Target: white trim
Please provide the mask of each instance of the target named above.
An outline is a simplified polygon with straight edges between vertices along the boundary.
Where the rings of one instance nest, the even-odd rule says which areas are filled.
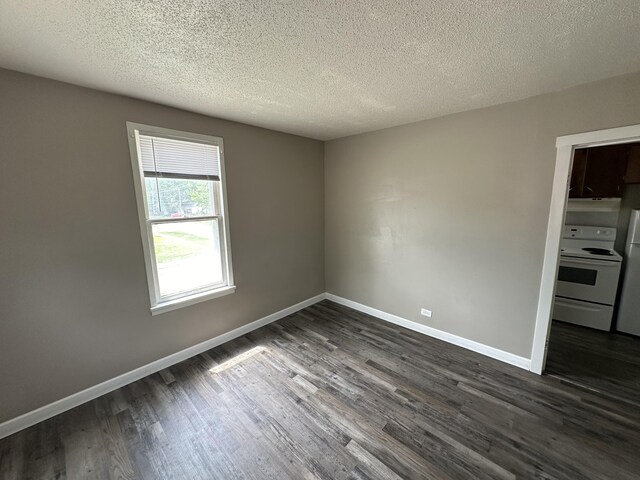
[[[560,243],[564,225],[570,178],[571,166],[573,155],[573,146],[560,146],[557,150],[554,180],[552,190],[551,205],[547,227],[547,234],[543,262],[532,350],[531,369],[534,373],[542,374],[544,364],[546,360],[546,346],[550,329],[550,318],[552,314],[553,301],[558,270],[560,247]],[[543,349],[535,348],[542,343]]]
[[[481,354],[515,366],[524,369],[529,370],[530,366],[530,360],[526,358],[474,341],[446,332],[411,321],[403,318],[368,306],[328,293],[325,298],[334,302],[362,312],[386,321],[423,334],[427,335]]]
[[[225,286],[214,290],[208,290],[185,297],[180,297],[176,299],[160,303],[155,306],[151,307],[151,314],[155,316],[156,315],[184,307],[216,298],[230,294],[235,292],[236,288],[235,286]]]
[[[29,427],[133,382],[236,338],[289,315],[325,299],[325,293],[313,297],[213,338],[160,359],[121,375],[24,414],[0,424],[0,439]]]
[[[558,137],[556,141],[557,153],[545,247],[534,335],[532,347],[531,364],[531,371],[540,375],[544,371],[556,281],[560,248],[560,243],[567,204],[571,165],[575,148],[634,142],[640,140],[640,125],[622,127]]]
[[[640,134],[640,125],[627,126],[575,134],[557,137],[556,142],[556,147],[569,146],[576,148],[591,147],[612,144],[618,144],[634,142],[638,141]]]
[[[155,264],[152,259],[154,254],[151,250],[153,242],[147,227],[147,217],[146,212],[148,211],[147,198],[144,188],[142,164],[139,160],[140,154],[136,129],[141,126],[135,123],[127,122],[127,133],[134,185],[141,236],[147,281],[151,306],[155,306],[155,299],[160,296],[156,281],[157,275]]]

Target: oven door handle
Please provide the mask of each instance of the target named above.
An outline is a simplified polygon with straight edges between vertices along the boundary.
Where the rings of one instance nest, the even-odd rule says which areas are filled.
[[[558,305],[581,310],[587,311],[591,311],[596,312],[601,310],[602,308],[593,307],[585,305],[583,302],[570,303],[561,299],[556,296],[555,303]]]
[[[591,259],[586,260],[580,259],[576,257],[566,257],[564,256],[560,258],[560,263],[571,263],[583,265],[597,266],[612,267],[616,267],[621,262],[599,260],[595,259],[591,260]]]

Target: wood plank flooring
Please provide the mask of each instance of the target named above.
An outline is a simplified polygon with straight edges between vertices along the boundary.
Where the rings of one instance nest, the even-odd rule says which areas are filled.
[[[606,332],[561,322],[554,321],[551,330],[546,371],[565,380],[597,391],[603,395],[613,396],[625,401],[640,406],[640,338],[627,335]]]
[[[381,479],[512,479],[516,478],[561,479],[639,479],[640,467],[640,409],[566,384],[552,377],[541,377],[326,301],[151,376],[0,441],[0,479],[72,478],[77,479]]]

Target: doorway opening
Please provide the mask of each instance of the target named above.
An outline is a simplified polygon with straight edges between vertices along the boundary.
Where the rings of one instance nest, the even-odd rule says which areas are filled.
[[[557,156],[533,348],[531,370],[556,376],[589,389],[598,390],[640,403],[640,334],[640,125],[560,137],[556,140]]]

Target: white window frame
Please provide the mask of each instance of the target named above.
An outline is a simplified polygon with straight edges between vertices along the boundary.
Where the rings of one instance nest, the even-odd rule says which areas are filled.
[[[180,131],[130,122],[127,122],[127,129],[137,205],[151,307],[151,314],[155,315],[229,294],[235,291],[233,275],[228,217],[223,138]],[[219,148],[220,171],[219,194],[214,196],[214,202],[220,201],[218,214],[186,219],[150,219],[145,184],[138,138],[140,134],[213,145]],[[161,297],[154,248],[152,225],[174,221],[207,220],[217,219],[220,233],[220,245],[223,276],[223,283],[213,286],[208,286],[168,296]]]

